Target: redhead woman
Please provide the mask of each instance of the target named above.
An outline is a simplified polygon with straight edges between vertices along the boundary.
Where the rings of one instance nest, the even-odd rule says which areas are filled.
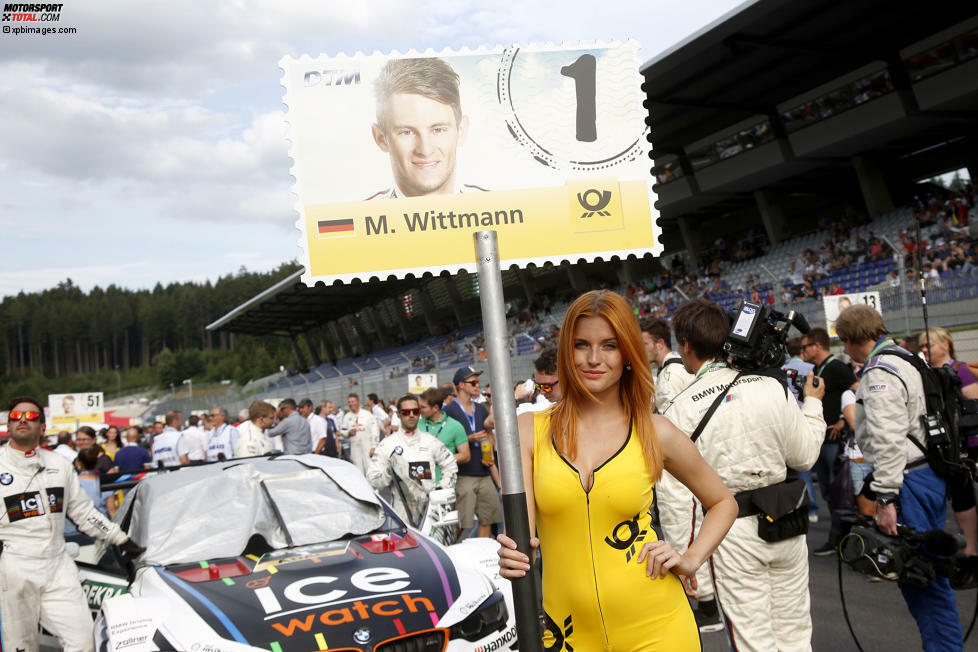
[[[543,643],[551,649],[603,650],[631,652],[700,650],[698,630],[680,578],[695,587],[695,571],[710,557],[738,515],[736,501],[687,436],[652,410],[653,381],[636,319],[624,298],[608,291],[593,291],[578,297],[565,314],[558,350],[558,378],[564,396],[550,411],[520,415],[518,425],[531,532],[539,533],[530,543],[545,552],[543,595],[546,629]],[[664,468],[686,485],[708,510],[699,536],[682,555],[664,541],[659,526],[655,484]],[[525,576],[531,562],[507,535],[499,535],[501,575],[510,579]]]

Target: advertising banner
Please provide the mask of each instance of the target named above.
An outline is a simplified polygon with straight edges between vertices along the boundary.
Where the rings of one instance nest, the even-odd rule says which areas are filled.
[[[294,171],[306,283],[382,279],[439,270],[475,272],[472,233],[482,230],[497,230],[502,266],[659,253],[650,171],[652,164],[635,41],[593,46],[540,46],[416,53],[284,58],[281,62]]]
[[[882,314],[879,291],[853,293],[822,297],[823,301],[826,323],[826,328],[831,338],[837,338],[835,323],[840,313],[846,308],[857,303],[867,305]]]
[[[50,412],[50,418],[48,422],[48,430],[74,429],[77,424],[100,424],[104,422],[104,405],[102,392],[82,392],[80,393],[48,395],[48,404]]]
[[[414,394],[419,394],[430,388],[437,387],[437,374],[425,373],[420,374],[411,374],[407,376],[408,382],[408,392]]]

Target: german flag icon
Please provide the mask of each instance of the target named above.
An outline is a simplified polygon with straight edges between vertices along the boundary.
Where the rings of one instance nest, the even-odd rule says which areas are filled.
[[[349,237],[356,236],[354,220],[350,218],[348,219],[322,220],[318,220],[318,234],[320,239],[340,237]]]

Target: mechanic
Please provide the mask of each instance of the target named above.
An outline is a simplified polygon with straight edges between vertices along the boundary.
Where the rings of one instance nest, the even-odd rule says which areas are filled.
[[[675,396],[693,381],[693,375],[687,372],[683,366],[681,356],[672,349],[670,327],[664,320],[645,317],[639,321],[642,337],[649,363],[654,363],[659,369],[655,382],[655,405],[658,412],[663,413]]]
[[[38,447],[44,428],[43,405],[32,397],[20,396],[12,399],[8,406],[10,443],[0,449],[0,492],[6,506],[0,518],[0,585],[0,622],[2,626],[2,647],[6,650],[37,650],[39,646],[39,622],[58,637],[66,652],[94,650],[91,617],[75,564],[66,552],[64,538],[66,513],[82,532],[123,548],[128,554],[137,555],[142,550],[129,540],[127,534],[98,511],[80,485],[71,464],[61,456]]]
[[[401,428],[380,441],[371,459],[366,476],[371,485],[378,491],[389,490],[395,511],[416,526],[420,524],[421,511],[424,507],[424,501],[416,502],[406,490],[403,494],[393,487],[395,473],[404,483],[412,481],[420,485],[426,494],[435,488],[454,489],[458,468],[455,458],[445,445],[433,435],[417,429],[420,413],[420,406],[416,396],[406,395],[397,400],[397,407],[401,422]],[[441,469],[441,477],[436,485],[435,468]],[[411,505],[405,505],[404,500],[410,501]],[[413,512],[416,518],[409,516]]]
[[[240,434],[235,427],[227,423],[228,413],[226,409],[221,407],[211,409],[210,416],[210,423],[212,428],[209,432],[206,461],[228,460],[235,458],[235,451]]]
[[[152,445],[152,458],[156,464],[162,463],[166,467],[174,467],[189,463],[189,449],[184,441],[182,433],[177,428],[183,424],[183,416],[181,412],[176,410],[169,410],[165,416],[165,430],[158,436],[154,437]]]
[[[344,414],[342,421],[341,435],[350,442],[350,462],[357,466],[366,475],[369,464],[375,448],[380,440],[379,428],[373,415],[361,407],[359,396],[355,393],[351,393],[348,397],[348,403],[349,411]]]
[[[925,397],[921,377],[912,364],[894,355],[882,355],[886,351],[908,352],[896,345],[885,326],[881,315],[870,307],[857,304],[845,309],[836,322],[836,331],[848,354],[856,363],[865,363],[859,373],[860,381],[856,391],[855,422],[856,442],[874,471],[866,480],[877,504],[876,525],[884,533],[896,536],[898,522],[920,532],[944,528],[946,512],[946,483],[931,468],[915,442],[923,446],[926,438],[920,418],[926,414]],[[964,646],[955,598],[948,579],[940,576],[925,587],[919,588],[900,585],[900,589],[920,632],[924,651],[961,650]]]
[[[814,374],[823,380],[825,387],[825,396],[822,402],[823,416],[827,426],[826,436],[821,448],[819,457],[812,470],[818,479],[821,493],[828,506],[831,520],[829,536],[825,544],[813,551],[815,556],[826,556],[835,554],[837,550],[842,528],[841,515],[833,507],[829,499],[835,461],[840,449],[841,436],[845,428],[845,421],[842,415],[841,400],[842,393],[855,384],[857,380],[855,375],[849,366],[831,354],[829,334],[825,329],[816,327],[802,337],[802,349],[801,353],[803,360],[814,365]]]
[[[663,415],[689,436],[694,432],[714,404],[719,406],[706,423],[695,445],[741,505],[740,515],[713,555],[715,590],[726,619],[733,649],[744,651],[797,650],[810,649],[812,632],[806,538],[802,532],[770,544],[758,535],[760,515],[750,509],[750,492],[783,483],[788,466],[800,470],[809,469],[817,458],[825,432],[821,401],[825,386],[814,387],[812,374],[808,374],[802,409],[785,385],[773,378],[754,374],[744,376],[731,386],[739,372],[724,363],[724,345],[731,322],[717,304],[699,298],[684,304],[673,315],[672,325],[685,369],[696,376],[693,382],[675,398]],[[807,510],[799,526],[808,529]],[[806,491],[802,482],[798,482],[800,495]],[[726,391],[724,400],[715,402]]]
[[[684,368],[682,357],[672,349],[672,336],[670,326],[663,320],[644,316],[639,322],[643,342],[649,363],[658,366],[658,374],[654,386],[654,402],[657,413],[664,413],[675,398],[696,378]],[[690,491],[667,471],[663,471],[658,485],[659,512],[665,540],[680,552],[684,551],[701,527],[704,515],[702,507]],[[716,600],[710,566],[704,563],[696,572],[697,588],[689,594],[698,601],[693,614],[700,632],[707,633],[723,630],[723,626]]]

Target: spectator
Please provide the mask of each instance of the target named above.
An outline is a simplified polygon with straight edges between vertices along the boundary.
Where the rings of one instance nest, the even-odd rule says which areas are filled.
[[[93,428],[86,426],[80,426],[76,432],[75,439],[76,452],[80,452],[83,449],[91,447],[97,444],[96,434]],[[101,451],[101,447],[99,447],[100,454],[96,466],[96,470],[100,473],[107,473],[113,468],[114,464],[112,460]]]
[[[151,466],[151,455],[146,449],[139,445],[141,434],[137,427],[131,427],[125,430],[125,444],[122,449],[118,452],[114,461],[116,470],[121,473],[128,473],[140,471]]]
[[[300,401],[298,405],[298,411],[301,416],[306,419],[310,426],[311,444],[311,450],[318,453],[323,445],[323,440],[328,436],[328,424],[325,418],[314,412],[314,406],[312,401],[308,398]]]
[[[312,437],[309,422],[300,415],[295,400],[288,398],[279,403],[278,410],[279,423],[267,432],[269,438],[281,436],[284,454],[300,455],[312,452]]]
[[[823,498],[828,505],[831,522],[829,537],[825,544],[813,551],[815,556],[825,556],[835,554],[841,535],[842,526],[841,517],[837,510],[829,503],[830,485],[834,476],[835,461],[839,454],[842,435],[846,425],[841,409],[841,401],[842,393],[854,385],[857,379],[849,366],[831,354],[829,336],[825,329],[816,327],[802,337],[802,359],[814,365],[814,376],[821,378],[825,385],[825,394],[822,400],[823,417],[827,428],[818,459],[812,469],[818,479]]]
[[[367,405],[374,417],[376,421],[382,437],[390,433],[390,419],[385,406],[383,402],[376,393],[371,393],[367,395]]]
[[[58,434],[58,444],[54,451],[64,457],[72,463],[77,455],[72,445],[72,437],[70,433],[66,431],[60,431]]]
[[[116,508],[115,501],[111,499],[112,507],[111,511],[108,504],[113,492],[100,490],[99,474],[95,467],[100,456],[104,454],[102,447],[97,444],[80,450],[74,462],[78,477],[80,488],[88,495],[96,509],[104,515],[110,518],[114,515]],[[66,517],[65,522],[65,539],[83,545],[91,545],[95,540],[85,534],[79,532],[71,520]]]
[[[467,531],[475,525],[475,517],[479,522],[476,537],[491,537],[492,525],[503,520],[495,485],[492,480],[490,468],[495,466],[492,456],[491,443],[484,424],[488,414],[486,408],[475,400],[481,392],[478,376],[483,372],[474,370],[471,366],[464,366],[455,372],[453,379],[457,392],[457,400],[445,406],[445,413],[463,425],[470,445],[470,461],[460,466],[456,492],[460,523],[462,531]],[[483,455],[483,446],[488,448],[487,455]]]
[[[161,464],[166,467],[174,467],[189,463],[189,451],[181,433],[178,429],[183,424],[183,416],[181,412],[176,410],[171,410],[166,413],[165,418],[166,427],[162,433],[154,438],[152,446],[152,456],[157,465]]]
[[[419,395],[419,407],[421,411],[421,418],[418,425],[418,429],[433,435],[439,439],[454,455],[457,465],[461,466],[471,460],[471,450],[465,430],[461,423],[445,414],[442,410],[443,393],[440,389],[430,388]],[[438,474],[436,481],[441,478]]]
[[[249,419],[241,423],[237,428],[240,435],[235,450],[235,457],[250,457],[266,455],[274,451],[271,442],[265,431],[274,424],[276,410],[274,406],[264,401],[254,401],[248,409]]]
[[[209,435],[200,425],[201,419],[196,415],[191,415],[188,419],[188,426],[183,432],[183,439],[188,451],[187,454],[189,463],[202,462],[206,459],[207,447]]]
[[[316,410],[315,414],[323,418],[326,428],[326,436],[320,439],[313,452],[317,454],[333,457],[339,457],[338,432],[332,420],[325,418],[326,407],[321,406]]]
[[[105,441],[103,447],[103,451],[109,458],[113,460],[116,453],[120,450],[123,445],[121,438],[120,432],[118,427],[114,425],[110,425],[105,431]]]
[[[238,440],[240,435],[236,428],[227,423],[228,413],[226,409],[221,407],[211,409],[210,416],[210,423],[212,427],[208,438],[207,461],[215,461],[228,460],[234,458]]]

